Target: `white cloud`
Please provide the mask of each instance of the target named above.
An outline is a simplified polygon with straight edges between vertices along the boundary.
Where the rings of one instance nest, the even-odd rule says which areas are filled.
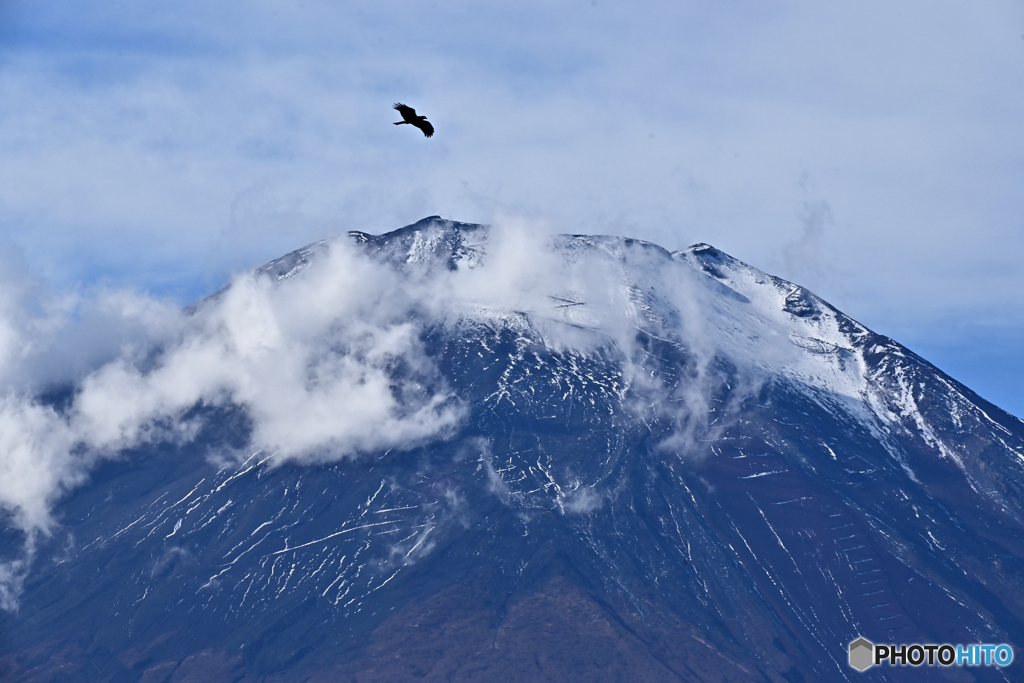
[[[23,299],[27,312],[10,303],[4,308],[6,391],[0,399],[0,505],[31,547],[37,534],[52,530],[51,507],[66,491],[82,482],[97,459],[119,457],[125,449],[155,440],[189,441],[196,435],[196,424],[180,420],[183,414],[198,403],[240,405],[253,420],[252,446],[273,453],[277,461],[334,459],[372,450],[409,446],[444,435],[461,420],[463,408],[446,388],[422,348],[418,328],[409,322],[411,304],[389,268],[357,255],[346,242],[337,242],[300,276],[276,285],[266,277],[240,276],[216,304],[189,318],[170,306],[121,293],[104,293],[64,315],[33,316],[34,299]],[[78,342],[99,350],[77,355],[93,364],[84,374],[76,363],[60,375],[46,364]],[[90,317],[98,310],[113,333],[98,341],[87,338],[98,323]],[[67,402],[53,405],[39,393],[56,387],[71,392]],[[5,587],[13,595],[19,566],[5,564]]]
[[[357,256],[345,242],[339,242],[298,277],[277,285],[265,277],[238,277],[219,302],[190,319],[180,342],[162,353],[152,368],[144,369],[123,360],[108,364],[86,379],[74,404],[71,422],[88,443],[120,449],[139,440],[154,416],[177,416],[201,400],[210,403],[229,401],[246,408],[255,423],[254,446],[276,452],[280,458],[319,459],[418,442],[456,424],[461,410],[434,375],[433,367],[422,351],[417,329],[409,321],[410,303],[394,285],[396,275],[386,267]],[[401,377],[394,371],[400,363]]]
[[[564,513],[577,514],[588,514],[602,508],[604,501],[604,496],[592,487],[583,486],[579,486],[562,497],[559,502]]]
[[[13,612],[17,610],[19,598],[31,559],[31,554],[27,553],[25,557],[7,562],[0,562],[0,610]]]
[[[51,524],[49,514],[51,504],[63,490],[81,481],[85,474],[86,463],[74,456],[75,436],[64,420],[51,408],[32,401],[9,396],[0,402],[0,506],[12,514],[15,525],[27,531],[48,530]]]

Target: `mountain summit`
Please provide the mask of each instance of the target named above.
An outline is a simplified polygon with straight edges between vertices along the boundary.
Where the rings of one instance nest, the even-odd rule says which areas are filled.
[[[90,478],[56,502],[46,534],[12,526],[0,538],[3,557],[23,556],[15,609],[0,613],[0,678],[15,680],[176,681],[495,680],[764,681],[908,679],[923,672],[893,668],[858,673],[847,664],[847,644],[861,636],[875,643],[1024,643],[1024,425],[891,339],[876,334],[811,293],[702,243],[678,252],[622,237],[538,234],[524,228],[457,223],[434,216],[382,236],[356,232],[301,249],[263,267],[189,309],[178,334],[135,360],[122,359],[40,401],[75,434],[76,453],[95,452]],[[1016,664],[969,670],[980,680],[1013,680]],[[928,675],[956,681],[966,670],[935,668]]]

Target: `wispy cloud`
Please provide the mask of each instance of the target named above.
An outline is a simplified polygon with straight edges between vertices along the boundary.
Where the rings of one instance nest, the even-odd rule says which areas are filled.
[[[817,289],[821,280],[830,270],[826,256],[821,252],[826,229],[835,226],[831,208],[826,201],[806,202],[801,217],[802,233],[797,241],[784,245],[783,256],[787,274],[792,280],[812,289]]]

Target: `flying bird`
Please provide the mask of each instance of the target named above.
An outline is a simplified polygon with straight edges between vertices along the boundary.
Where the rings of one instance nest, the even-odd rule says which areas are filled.
[[[397,122],[393,125],[410,124],[420,129],[428,139],[434,132],[434,128],[427,120],[425,116],[417,115],[415,109],[399,102],[393,106],[403,117],[403,121]]]

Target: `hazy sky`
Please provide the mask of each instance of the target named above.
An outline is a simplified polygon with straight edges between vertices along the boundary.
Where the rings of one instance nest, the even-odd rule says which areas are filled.
[[[706,241],[759,268],[804,284],[858,320],[912,348],[987,398],[1021,416],[1024,411],[1024,108],[1024,5],[1018,1],[676,2],[284,2],[0,1],[0,264],[33,274],[57,293],[131,287],[184,304],[223,285],[232,272],[259,264],[319,238],[350,229],[382,233],[431,214],[479,223],[510,215],[538,222],[549,231],[622,234],[651,240],[671,249]],[[430,141],[410,126],[394,127],[396,100],[418,108],[438,129]]]

